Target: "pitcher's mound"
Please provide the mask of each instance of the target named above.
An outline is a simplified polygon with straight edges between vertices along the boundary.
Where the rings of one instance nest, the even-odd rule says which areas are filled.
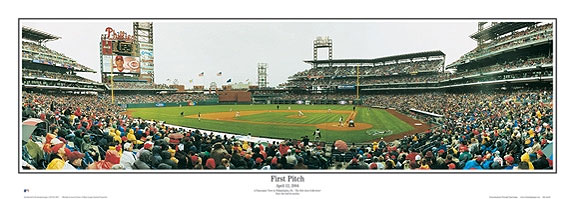
[[[365,123],[355,123],[355,127],[348,127],[347,125],[341,126],[339,126],[339,122],[334,122],[332,123],[323,123],[316,125],[317,128],[329,130],[343,131],[347,131],[362,130],[369,129],[373,127],[371,124]]]

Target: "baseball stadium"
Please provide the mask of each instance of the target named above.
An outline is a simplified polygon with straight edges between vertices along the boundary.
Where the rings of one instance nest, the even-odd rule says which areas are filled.
[[[100,67],[83,65],[76,59],[48,47],[47,43],[67,39],[37,28],[20,26],[20,106],[21,170],[53,170],[67,172],[82,170],[272,170],[336,170],[403,171],[416,170],[445,171],[484,170],[491,171],[538,170],[550,172],[554,170],[554,70],[554,23],[535,21],[520,22],[504,21],[500,22],[477,22],[477,32],[469,32],[469,40],[476,42],[475,47],[452,62],[446,62],[446,53],[440,49],[425,49],[415,52],[368,58],[334,58],[333,53],[338,40],[325,36],[309,38],[309,48],[313,48],[313,58],[300,62],[307,68],[294,74],[277,86],[269,86],[271,64],[259,62],[241,69],[257,71],[257,84],[246,82],[231,83],[231,79],[220,85],[208,78],[209,85],[195,84],[190,89],[174,79],[171,84],[160,84],[157,75],[166,72],[153,55],[161,53],[154,43],[154,22],[132,22],[133,30],[116,30],[112,27],[102,27],[101,35],[90,35],[99,38],[99,54],[89,55],[99,57]],[[191,76],[207,79],[208,74],[200,70]],[[86,73],[99,76],[99,81],[84,77]],[[321,60],[318,52],[327,50],[327,57]],[[215,75],[221,79],[222,71]]]

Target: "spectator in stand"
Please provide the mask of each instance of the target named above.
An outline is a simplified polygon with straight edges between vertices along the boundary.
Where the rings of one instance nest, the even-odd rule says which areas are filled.
[[[83,159],[85,156],[86,155],[77,151],[74,151],[73,153],[72,151],[68,158],[68,163],[72,165],[75,169],[80,170],[86,169],[86,165],[83,164]]]
[[[71,153],[69,149],[65,147],[65,143],[60,142],[60,143],[54,145],[51,149],[50,159],[51,159],[49,164],[48,164],[46,169],[51,170],[62,170],[75,169],[75,167],[74,167],[67,162],[67,155],[65,154],[69,154]]]
[[[122,146],[124,146],[124,150],[121,157],[120,164],[124,165],[125,168],[129,170],[132,169],[132,165],[135,163],[137,158],[135,153],[133,151],[133,146],[134,146],[131,142],[127,142]]]

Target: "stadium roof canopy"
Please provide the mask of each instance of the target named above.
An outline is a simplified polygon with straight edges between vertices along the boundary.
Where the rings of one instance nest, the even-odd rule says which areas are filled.
[[[442,51],[438,50],[434,51],[429,51],[421,52],[406,54],[390,56],[372,59],[345,59],[323,60],[319,60],[315,61],[311,60],[303,62],[313,64],[326,63],[373,63],[391,61],[396,60],[407,59],[423,57],[438,56],[445,56],[445,55]]]
[[[476,40],[487,40],[492,39],[505,34],[519,29],[537,24],[538,22],[500,22],[502,23],[497,23],[488,27],[485,29],[477,32],[471,35],[470,37]]]
[[[61,37],[54,35],[38,30],[28,27],[22,27],[22,39],[26,39],[28,40],[40,42],[51,41],[61,39]]]

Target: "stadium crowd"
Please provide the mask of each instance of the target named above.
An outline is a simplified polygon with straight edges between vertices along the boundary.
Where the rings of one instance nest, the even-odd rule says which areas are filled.
[[[543,64],[549,64],[553,63],[552,57],[536,57],[538,58],[533,58],[525,60],[520,59],[513,61],[498,63],[493,65],[487,66],[471,69],[464,71],[458,71],[457,75],[452,77],[454,78],[466,76],[496,71],[507,70],[535,66],[539,66]],[[444,77],[439,79],[443,80],[450,77]]]
[[[247,169],[254,170],[307,169],[422,170],[454,169],[467,170],[528,170],[553,168],[553,155],[545,152],[547,147],[554,142],[553,93],[550,88],[541,90],[528,89],[509,91],[466,93],[425,92],[416,94],[389,94],[367,95],[362,98],[364,105],[393,108],[402,113],[434,125],[427,131],[389,142],[382,140],[374,140],[369,143],[347,143],[340,141],[330,143],[311,141],[308,136],[271,143],[258,143],[238,140],[235,136],[221,136],[195,130],[170,127],[159,121],[147,121],[131,117],[118,103],[145,103],[198,101],[216,98],[216,95],[196,94],[116,95],[116,104],[112,104],[110,95],[69,94],[22,92],[21,121],[36,117],[42,121],[28,138],[22,139],[22,169],[71,170],[146,170],[154,169],[221,170]],[[412,82],[433,82],[490,72],[537,66],[552,63],[551,57],[536,57],[498,63],[494,65],[465,69],[461,66],[455,74],[443,74],[439,72],[444,63],[443,59],[435,60],[409,61],[399,60],[384,63],[366,64],[360,66],[361,84],[407,83]],[[325,67],[321,65],[292,76],[286,87],[317,88],[331,88],[343,85],[356,85],[356,66]],[[464,55],[457,61],[456,65],[496,52],[514,48],[530,42],[548,39],[553,36],[553,24],[541,24],[492,40]],[[81,70],[90,70],[63,54],[33,42],[22,42],[22,59],[36,63]],[[93,83],[95,82],[75,75],[27,69],[22,69],[23,85],[34,85],[97,88],[93,85],[50,80],[35,80],[29,77],[37,77]],[[444,85],[552,75],[552,70],[538,70],[515,73],[504,73],[452,81]],[[353,100],[357,96],[342,94],[308,94],[272,93],[271,99],[294,100]],[[142,83],[137,77],[126,77],[114,83],[114,89],[136,90],[151,89],[170,89],[167,85]],[[417,114],[414,110],[429,112],[440,116]],[[397,87],[408,87],[402,84]]]
[[[30,79],[23,78],[22,83],[23,87],[34,88],[41,88],[46,86],[61,89],[66,89],[73,88],[77,89],[79,88],[83,90],[84,91],[103,91],[104,89],[102,85],[97,83],[77,83],[61,81],[40,80]]]
[[[23,143],[23,165],[25,169],[71,170],[82,169],[234,169],[300,169],[304,168],[317,169],[328,169],[328,164],[325,153],[330,154],[324,147],[311,145],[304,146],[301,141],[290,140],[280,143],[252,143],[238,140],[233,137],[222,137],[196,131],[171,128],[159,122],[145,122],[140,119],[135,119],[123,113],[119,106],[110,105],[109,98],[91,95],[60,95],[28,93],[24,92],[22,98],[22,113],[24,118],[39,118],[46,121],[46,125],[35,130],[29,140]]]
[[[500,71],[527,67],[540,66],[543,64],[548,64],[553,63],[551,57],[537,57],[524,60],[520,59],[513,61],[507,61],[491,65],[460,71],[454,74],[434,72],[430,73],[420,73],[396,75],[376,76],[365,76],[360,78],[360,84],[363,85],[396,83],[403,83],[432,82],[445,81],[456,78],[480,74],[497,71]],[[349,77],[347,78],[329,78],[307,79],[292,80],[285,86],[294,87],[313,87],[328,88],[332,86],[347,85],[356,85],[356,77]],[[483,79],[470,80],[468,83],[480,81],[497,80],[503,79],[503,77],[497,76],[487,77]],[[526,73],[522,76],[529,77],[530,75]]]
[[[553,115],[552,92],[544,90],[477,94],[444,94],[434,93],[410,95],[383,95],[371,96],[366,100],[367,104],[393,107],[406,114],[413,114],[408,110],[412,108],[443,115],[443,119],[435,120],[438,124],[427,132],[399,140],[396,146],[402,151],[419,158],[412,159],[408,158],[396,161],[393,163],[409,163],[408,168],[431,169],[444,169],[448,168],[461,169],[544,169],[552,167],[550,159],[540,150],[553,141]]]
[[[460,77],[496,71],[506,70],[525,67],[535,66],[543,64],[552,63],[551,57],[537,57],[525,60],[521,59],[515,61],[498,63],[494,65],[481,67],[460,71],[456,74],[443,74],[431,75],[427,74],[423,75],[417,74],[417,72],[428,71],[439,71],[441,65],[444,60],[422,61],[418,62],[398,63],[377,66],[373,67],[369,66],[360,66],[361,84],[409,83],[412,82],[429,82],[442,81]],[[296,73],[288,83],[283,86],[304,88],[313,87],[327,88],[331,86],[346,85],[355,85],[356,67],[315,67],[305,71]],[[494,52],[499,50],[511,48],[527,42],[550,38],[552,37],[552,24],[545,24],[540,26],[530,27],[523,31],[514,33],[494,41],[481,48],[477,48],[463,56],[455,63],[462,63],[468,60]],[[524,38],[519,38],[528,35],[530,35]],[[413,74],[411,75],[401,75],[403,74]],[[537,34],[530,33],[541,32]]]
[[[496,39],[485,45],[487,46],[478,47],[462,56],[456,63],[462,63],[466,61],[497,51],[514,47],[522,44],[527,42],[550,38],[552,37],[553,28],[553,24],[549,23],[549,24],[540,25],[538,26],[530,27],[523,31],[517,32],[511,34],[498,39]],[[530,34],[537,32],[541,33],[530,35]],[[530,36],[523,37],[527,35]],[[522,39],[516,39],[521,38]]]
[[[470,83],[483,82],[501,80],[507,80],[523,78],[534,78],[547,77],[551,77],[553,76],[553,72],[552,70],[548,70],[546,71],[531,71],[519,73],[511,74],[503,74],[488,76],[483,76],[476,78],[471,78],[465,79],[458,81],[448,82],[443,85],[453,85]]]
[[[144,83],[126,82],[114,82],[114,89],[123,90],[121,89],[129,90],[148,89],[169,89],[171,88],[167,85],[163,84],[154,84]],[[107,83],[108,87],[112,87],[113,86],[109,83]]]
[[[54,72],[44,71],[29,69],[22,69],[22,76],[25,77],[35,77],[48,78],[62,80],[78,81],[81,82],[96,83],[95,81],[75,75]]]
[[[552,92],[543,90],[517,92],[449,94],[433,93],[409,95],[380,95],[370,96],[365,100],[365,104],[392,107],[410,115],[409,109],[413,108],[444,115],[437,125],[426,132],[391,142],[378,141],[368,144],[351,144],[345,147],[335,143],[310,142],[305,136],[300,140],[288,140],[278,143],[255,143],[240,141],[232,137],[222,137],[196,131],[169,127],[159,122],[147,122],[124,114],[119,106],[110,105],[110,100],[107,96],[22,93],[22,114],[24,118],[39,118],[46,121],[47,125],[35,131],[29,140],[23,143],[23,164],[26,169],[242,169],[274,170],[279,169],[545,169],[552,168],[552,161],[542,151],[548,144],[553,142],[553,125]]]
[[[289,100],[352,100],[356,98],[356,96],[355,95],[347,94],[297,94],[292,93],[288,94],[285,94],[280,96],[274,97],[272,98],[274,99]]]
[[[438,80],[441,75],[438,73],[434,73],[432,74],[423,74],[395,76],[388,76],[373,78],[365,78],[360,80],[360,84],[363,85],[376,84],[397,83],[407,83],[428,82],[437,82]]]
[[[25,59],[37,60],[55,65],[75,67],[82,70],[91,70],[88,68],[80,64],[68,57],[63,54],[56,51],[32,42],[22,42],[22,58]]]
[[[159,102],[168,103],[181,102],[202,101],[217,98],[217,94],[168,94],[152,95],[135,94],[131,95],[116,95],[115,98],[116,102],[120,104],[126,104],[149,103],[155,103]]]
[[[421,61],[401,63],[397,63],[397,62],[385,65],[380,65],[372,66],[371,64],[367,65],[360,66],[360,75],[380,76],[387,75],[405,73],[415,72],[430,71],[438,71],[443,63],[443,60],[432,60],[430,61]],[[339,77],[352,76],[356,76],[356,66],[347,66],[345,67],[316,67],[300,72],[296,73],[293,77],[306,77],[310,78],[325,77],[332,77],[334,76]]]
[[[22,48],[25,50],[42,53],[47,54],[49,54],[62,57],[67,57],[63,54],[58,52],[43,46],[37,44],[32,42],[24,42],[26,41],[22,42]]]

